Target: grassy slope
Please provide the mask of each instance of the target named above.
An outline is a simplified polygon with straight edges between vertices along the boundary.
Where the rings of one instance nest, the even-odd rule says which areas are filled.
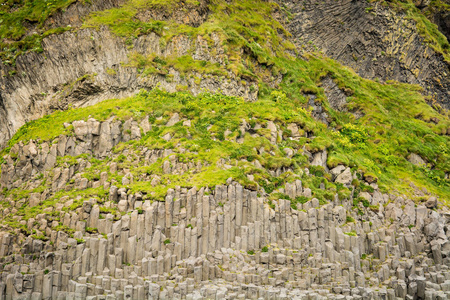
[[[327,58],[310,56],[309,61],[278,59],[276,64],[286,67],[285,79],[278,91],[263,86],[259,101],[247,102],[239,98],[207,93],[194,97],[186,92],[168,93],[157,90],[141,93],[131,98],[118,100],[108,100],[91,107],[59,112],[24,125],[10,142],[10,146],[20,141],[26,142],[31,139],[50,140],[62,134],[73,135],[73,128],[64,128],[63,123],[93,117],[99,120],[105,120],[114,115],[119,121],[131,118],[138,120],[148,115],[154,128],[140,140],[119,144],[111,157],[101,160],[87,156],[58,158],[58,166],[67,167],[78,163],[81,159],[90,161],[92,166],[83,172],[82,176],[91,180],[98,180],[100,172],[108,172],[108,179],[116,179],[118,187],[122,187],[123,174],[111,173],[108,163],[114,161],[122,168],[130,169],[136,180],[127,186],[132,192],[142,192],[146,199],[162,201],[168,188],[183,187],[210,187],[224,183],[230,176],[252,190],[259,184],[271,195],[269,199],[288,198],[275,190],[298,178],[302,180],[304,186],[312,189],[313,195],[323,203],[332,199],[336,192],[341,199],[349,198],[350,190],[332,182],[330,176],[319,167],[309,167],[306,156],[301,155],[303,147],[314,151],[327,148],[329,152],[328,165],[346,164],[361,175],[378,177],[378,182],[382,190],[397,193],[403,193],[416,200],[409,185],[412,181],[417,187],[425,187],[445,201],[450,197],[450,182],[443,179],[443,171],[449,172],[449,136],[439,135],[440,131],[450,126],[449,119],[438,114],[426,104],[416,87],[397,83],[383,84],[360,78],[352,71]],[[24,204],[12,215],[8,215],[3,221],[10,226],[28,232],[16,221],[17,215],[26,220],[56,205],[64,195],[74,202],[62,210],[71,211],[81,206],[84,200],[96,198],[102,213],[112,213],[119,216],[115,208],[105,207],[108,196],[103,188],[61,191],[53,195],[39,206],[30,208],[23,201],[33,192],[42,192],[50,186],[51,178],[44,177],[40,186],[32,190],[20,188],[2,192],[9,197]],[[341,87],[354,91],[348,105],[364,112],[365,116],[356,121],[350,113],[332,113],[332,126],[340,129],[329,128],[313,119],[308,111],[303,108],[305,100],[301,91],[316,91],[320,102],[324,100],[324,91],[319,87],[320,79],[326,75],[333,77]],[[179,161],[201,162],[203,166],[199,173],[189,172],[182,175],[163,174],[162,167],[167,158],[161,159],[151,166],[144,166],[137,158],[143,147],[150,149],[173,149]],[[256,130],[260,137],[252,137],[246,133],[243,145],[233,141],[241,135],[239,128],[243,118],[253,127],[257,124],[264,126],[269,119],[281,127],[285,139],[272,146],[268,140],[270,133],[264,128]],[[405,158],[412,150],[436,165],[434,170],[421,169],[409,163]],[[297,123],[302,130],[314,134],[315,138],[301,138],[297,141],[290,140],[285,126],[290,123]],[[174,112],[178,112],[182,119],[191,119],[192,126],[188,128],[179,123],[172,127],[163,126]],[[158,175],[162,183],[154,187],[146,180],[138,180],[143,174]],[[293,173],[288,172],[279,177],[272,176],[267,170],[274,170],[282,166],[292,168]],[[371,188],[356,180],[352,183],[357,194],[362,191],[372,192]],[[286,146],[300,153],[288,159],[283,150]],[[216,165],[222,159],[228,159],[229,170]],[[442,118],[438,125],[424,121],[433,117]],[[307,201],[302,197],[291,199],[291,204],[295,209],[297,202]],[[59,221],[59,212],[47,212],[54,220]],[[166,142],[161,137],[170,132],[174,138]],[[252,164],[257,159],[265,169],[258,169]],[[306,176],[303,170],[306,166],[314,176]],[[6,208],[11,204],[3,201],[2,208]],[[256,152],[264,147],[265,153]],[[415,119],[419,114],[423,120]],[[184,154],[179,149],[187,149]],[[67,228],[60,229],[72,233]]]
[[[158,127],[139,142],[131,142],[117,147],[117,153],[124,149],[132,150],[140,147],[179,148],[191,149],[199,154],[179,157],[186,160],[205,161],[210,165],[199,173],[180,176],[160,174],[163,160],[151,167],[139,166],[132,168],[136,179],[141,173],[161,175],[163,185],[154,188],[147,182],[136,181],[130,188],[147,192],[154,199],[161,200],[167,189],[176,185],[187,186],[212,186],[223,182],[230,176],[253,188],[256,183],[271,191],[300,176],[306,185],[312,188],[315,197],[325,202],[337,191],[344,199],[350,192],[329,181],[329,177],[319,168],[309,168],[317,176],[305,177],[301,170],[308,165],[304,156],[298,154],[291,159],[286,158],[281,150],[285,147],[300,149],[304,146],[311,151],[329,149],[328,166],[345,164],[361,174],[377,177],[383,190],[413,195],[409,183],[425,188],[446,200],[450,198],[450,181],[444,179],[444,172],[450,172],[449,137],[443,134],[450,125],[448,116],[439,114],[427,105],[417,86],[394,83],[383,84],[360,78],[353,71],[317,54],[309,56],[307,61],[293,58],[286,50],[293,50],[292,46],[286,39],[288,35],[277,22],[269,17],[275,6],[263,1],[233,1],[227,5],[227,14],[222,0],[211,3],[212,14],[207,22],[196,28],[169,22],[135,23],[136,4],[149,8],[157,4],[164,8],[164,2],[154,0],[139,2],[133,0],[121,8],[93,14],[86,22],[86,27],[97,27],[105,23],[118,35],[128,39],[153,31],[157,32],[165,43],[178,34],[192,36],[201,35],[211,43],[210,33],[215,32],[220,38],[228,59],[226,65],[212,65],[207,62],[173,58],[131,57],[132,64],[142,71],[141,77],[155,72],[163,73],[169,65],[185,73],[193,70],[222,77],[230,71],[243,77],[259,81],[260,89],[259,101],[252,104],[233,97],[205,94],[195,98],[185,93],[168,94],[160,91],[144,92],[134,98],[121,100],[110,100],[91,107],[55,113],[27,124],[20,129],[10,142],[10,146],[18,142],[33,139],[50,140],[61,134],[71,134],[71,128],[64,128],[62,123],[92,117],[102,121],[113,115],[122,120],[132,117],[136,119],[149,115],[156,124],[163,124],[173,112],[179,112],[183,117],[193,120],[192,139],[186,139],[186,129],[179,124],[172,128]],[[244,144],[235,144],[229,140],[239,134],[237,129],[242,119],[263,124],[268,120],[273,120],[283,127],[291,122],[299,123],[303,130],[314,134],[314,139],[302,138],[298,141],[279,141],[277,146],[270,145],[266,139],[246,137]],[[351,113],[338,113],[329,108],[321,84],[321,78],[330,76],[350,94],[348,108],[364,112],[364,117],[356,121]],[[330,128],[315,120],[301,107],[306,107],[305,93],[315,93],[331,117]],[[104,200],[105,192],[101,189],[90,189],[81,193],[77,191],[62,192],[55,195],[41,207],[30,209],[24,207],[20,214],[32,215],[51,205],[66,193],[70,196],[81,195],[82,199],[75,202],[74,207],[80,204],[83,198],[96,197]],[[287,174],[280,178],[272,177],[268,172],[258,170],[250,164],[256,158],[267,168],[291,166],[296,174]],[[417,168],[405,160],[412,151],[430,162],[428,168]],[[83,175],[90,178],[102,170],[107,170],[106,161],[92,160],[93,168]],[[284,79],[277,90],[269,88],[262,79],[281,74]],[[216,167],[216,162],[222,158],[233,158],[233,167],[226,171]],[[17,200],[27,196],[31,192],[17,189],[7,193]],[[255,146],[274,151],[275,156],[257,154]],[[174,139],[167,143],[159,137],[169,131],[174,134]],[[132,166],[132,161],[116,158],[123,166]],[[227,140],[223,135],[226,129],[233,131]],[[59,161],[63,165],[74,159],[64,158]],[[253,174],[255,181],[248,180],[247,174]],[[320,183],[325,183],[326,190],[319,189]],[[439,118],[438,124],[429,121],[433,118]],[[109,174],[120,182],[121,178],[114,174]],[[125,13],[123,18],[116,18],[120,13]],[[268,131],[259,130],[263,137]],[[46,182],[38,189],[45,189]],[[164,121],[156,120],[162,116]],[[209,124],[214,126],[208,131]]]
[[[316,138],[312,139],[302,139],[301,144],[287,141],[282,145],[298,148],[304,146],[313,151],[327,148],[330,153],[328,164],[331,168],[341,163],[367,174],[379,178],[379,184],[386,190],[397,190],[402,193],[411,194],[409,187],[410,180],[420,187],[424,187],[446,199],[450,194],[449,180],[444,180],[444,173],[450,171],[449,158],[449,137],[441,134],[450,124],[448,118],[438,114],[426,104],[416,87],[399,83],[384,84],[362,79],[350,70],[329,59],[311,56],[309,61],[279,59],[278,64],[287,68],[285,79],[279,92],[263,87],[259,101],[252,103],[229,97],[204,95],[199,97],[193,97],[184,93],[174,94],[161,93],[155,98],[144,93],[131,99],[107,101],[92,107],[61,112],[27,124],[15,135],[10,144],[31,139],[49,140],[63,133],[70,133],[70,128],[65,130],[62,124],[91,116],[102,121],[115,114],[119,119],[136,118],[149,114],[154,119],[177,111],[199,126],[197,133],[201,142],[198,147],[211,150],[212,138],[222,137],[225,130],[237,131],[241,119],[246,119],[250,123],[252,118],[264,124],[265,120],[274,120],[285,126],[291,122],[297,122],[305,131],[313,132]],[[324,99],[323,90],[318,86],[321,78],[326,75],[332,76],[342,87],[353,91],[349,105],[365,113],[364,117],[356,121],[350,113],[339,113],[330,111],[332,115],[332,123],[330,128],[314,120],[301,108],[306,100],[302,95],[302,91],[317,90],[320,99]],[[174,133],[181,141],[186,133],[182,126],[154,132],[147,146],[174,147],[177,143],[173,141],[166,143],[159,138],[169,130],[181,130]],[[210,153],[222,153],[227,157],[231,156],[230,151],[241,151],[245,154],[242,158],[253,158],[256,154],[249,148],[236,144],[226,151],[226,145],[219,144],[220,148]],[[406,159],[410,152],[419,154],[434,166],[434,170],[426,169],[422,170],[409,163]],[[433,117],[441,118],[438,125],[428,121]],[[210,131],[204,132],[205,128],[211,124],[215,125]]]

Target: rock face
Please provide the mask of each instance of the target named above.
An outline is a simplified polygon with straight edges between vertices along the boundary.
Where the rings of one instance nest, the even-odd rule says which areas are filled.
[[[314,141],[317,133],[300,118],[289,122],[252,112],[249,120],[237,118],[236,131],[225,130],[211,136],[210,142],[223,141],[226,147],[243,145],[232,159],[220,155],[217,161],[204,158],[218,150],[198,151],[207,138],[196,139],[195,131],[208,132],[227,122],[210,122],[207,115],[191,121],[183,111],[151,115],[134,109],[124,118],[117,106],[118,115],[99,121],[87,115],[64,125],[65,133],[50,140],[19,141],[1,158],[0,193],[0,300],[25,299],[139,299],[450,299],[450,210],[424,189],[416,202],[404,196],[389,194],[378,188],[376,177],[369,172],[362,175],[342,162],[329,171],[330,160],[337,158],[331,147],[306,148],[305,140]],[[207,36],[175,35],[168,39],[153,32],[126,42],[105,28],[91,29],[84,28],[43,39],[43,53],[29,52],[16,58],[16,75],[8,76],[12,68],[0,64],[0,148],[4,147],[13,134],[25,123],[57,110],[88,106],[107,99],[128,97],[140,90],[159,87],[170,92],[186,90],[195,95],[207,90],[254,100],[258,98],[258,82],[251,74],[241,75],[224,67],[227,74],[216,75],[168,69],[167,74],[157,73],[144,74],[136,59],[191,59],[220,66],[229,65],[228,51],[213,31]],[[305,1],[285,0],[282,7],[291,13],[291,23],[285,24],[299,47],[317,47],[368,78],[392,79],[421,85],[442,105],[448,107],[449,67],[440,56],[424,44],[413,23],[384,7],[369,8],[365,1],[343,0]],[[161,20],[196,27],[208,20],[210,0],[176,2],[170,10],[158,9],[140,11],[136,16],[138,21]],[[78,1],[48,19],[44,27],[80,26],[88,13],[120,6],[122,0],[94,1],[89,6]],[[325,73],[318,81],[332,109],[345,113],[351,92],[342,88]],[[238,59],[251,61],[252,68],[261,68],[267,78],[260,79],[272,87],[280,83],[282,75],[273,73],[271,62],[254,58],[262,46],[252,42]],[[312,116],[333,127],[333,116],[311,91],[305,91]],[[252,170],[240,179],[227,178],[238,168]],[[241,150],[267,154],[267,161],[241,154]],[[413,152],[408,160],[419,167],[427,162]],[[202,186],[195,186],[206,175],[215,179]],[[415,3],[418,7],[427,7],[432,2],[423,0]],[[227,116],[233,112],[215,110],[211,113]],[[270,180],[260,176],[264,170],[270,175]],[[249,136],[259,141],[246,143]],[[191,181],[180,187],[182,180]]]
[[[373,192],[363,192],[359,194],[370,206],[359,204],[356,210],[353,197],[340,201],[336,194],[334,200],[322,205],[299,180],[286,184],[284,191],[292,199],[305,196],[307,201],[293,208],[290,201],[282,199],[272,200],[229,179],[226,184],[208,188],[181,188],[169,189],[163,201],[144,200],[142,192],[116,187],[114,175],[119,165],[112,159],[107,172],[102,172],[96,179],[90,180],[81,176],[90,163],[82,160],[86,155],[98,158],[123,156],[110,150],[121,142],[142,139],[141,130],[148,130],[149,122],[129,120],[123,123],[112,119],[102,122],[90,119],[73,122],[74,136],[62,136],[48,143],[38,144],[34,141],[13,147],[2,168],[0,187],[9,191],[24,182],[34,185],[47,178],[52,181],[50,190],[35,192],[1,213],[5,216],[23,205],[38,206],[53,193],[71,188],[80,192],[90,188],[101,188],[107,196],[107,202],[94,198],[85,201],[75,209],[70,209],[76,200],[62,196],[54,207],[47,207],[44,213],[23,222],[20,216],[15,217],[26,229],[37,234],[26,237],[18,233],[4,232],[0,234],[0,299],[328,299],[444,299],[450,296],[449,241],[450,221],[448,208],[438,206],[437,198],[430,197],[424,205],[401,197],[381,193],[376,185],[372,185]],[[201,166],[176,160],[172,149],[139,149],[141,154],[137,159],[145,166],[151,166],[162,158],[168,158],[168,164],[163,164],[165,174],[179,174],[198,171]],[[330,172],[345,184],[352,178],[349,168],[338,166]],[[55,168],[55,162],[71,156],[78,157],[77,162],[66,168]],[[128,169],[121,169],[125,186],[135,180]],[[148,177],[139,180],[159,182],[162,178]],[[325,151],[317,154],[317,161],[327,156]],[[37,239],[41,232],[49,238]],[[1,201],[12,201],[1,194]],[[34,176],[39,172],[45,174],[42,178]],[[175,114],[170,120],[179,119]]]
[[[330,77],[326,77],[322,82],[323,83],[323,87],[329,103],[332,108],[337,111],[344,111],[346,108],[346,96],[343,91],[339,89],[339,88]]]
[[[439,31],[447,37],[447,40],[450,40],[450,13],[448,7],[450,4],[450,0],[442,0],[440,1],[416,1],[415,5],[422,10],[429,19],[433,21],[438,27]]]
[[[433,17],[434,23],[438,25],[439,30],[446,36],[449,41],[450,39],[450,12],[446,11],[440,11],[433,15]]]
[[[353,178],[351,172],[350,168],[346,168],[343,172],[338,175],[337,176],[335,181],[344,184],[350,184]]]
[[[19,56],[16,61],[16,69],[19,76],[2,77],[2,89],[0,93],[0,147],[3,147],[12,136],[24,123],[38,118],[55,110],[62,110],[72,107],[82,107],[92,105],[106,99],[129,97],[142,89],[151,89],[157,86],[173,93],[181,86],[185,87],[195,95],[205,90],[221,92],[228,95],[241,96],[249,100],[255,100],[258,93],[257,89],[251,89],[249,84],[243,85],[241,79],[230,73],[227,81],[215,76],[204,77],[200,74],[193,72],[191,77],[182,75],[173,68],[167,76],[158,74],[142,76],[133,65],[129,55],[145,55],[152,54],[162,57],[187,55],[193,46],[195,59],[209,61],[213,63],[224,63],[224,55],[211,56],[203,46],[204,40],[200,37],[194,40],[182,36],[174,39],[164,47],[161,46],[160,37],[153,33],[134,40],[133,47],[127,46],[124,41],[114,36],[107,30],[82,29],[75,33],[68,32],[60,35],[53,35],[43,40],[44,54],[32,52]],[[7,74],[9,68],[0,65],[0,74]],[[198,82],[193,78],[198,76],[203,79]]]
[[[425,166],[426,164],[426,162],[418,155],[414,153],[411,153],[408,159],[408,161],[417,166]]]
[[[420,85],[444,107],[450,108],[448,86],[450,86],[450,71],[449,66],[444,60],[442,56],[424,44],[423,38],[419,36],[414,23],[403,16],[375,3],[348,0],[340,1],[328,0],[319,2],[311,0],[303,1],[292,0],[281,2],[289,8],[292,20],[285,26],[295,37],[299,47],[316,47],[324,52],[324,54],[335,59],[357,71],[363,77],[372,79],[393,80]]]
[[[142,77],[137,68],[130,63],[130,56],[137,54],[146,55],[150,53],[161,57],[186,55],[188,49],[195,49],[193,58],[223,65],[232,58],[226,58],[225,51],[215,41],[213,54],[202,37],[177,36],[166,45],[154,34],[137,38],[129,45],[103,28],[98,31],[85,29],[47,37],[43,41],[43,53],[28,53],[17,58],[14,76],[8,76],[12,68],[1,65],[0,116],[0,148],[25,123],[55,110],[91,105],[105,99],[128,97],[143,88],[150,89],[158,85],[170,91],[182,88],[197,94],[203,90],[220,91],[228,95],[240,96],[255,101],[258,91],[253,88],[258,84],[243,84],[241,79],[230,73],[227,79],[193,73],[186,76],[173,69],[167,76],[157,74]],[[290,10],[293,19],[285,27],[292,34],[299,49],[313,46],[323,50],[325,54],[356,70],[359,74],[367,78],[393,79],[398,81],[421,85],[428,94],[444,107],[449,108],[449,99],[450,73],[449,67],[441,56],[425,45],[414,24],[399,14],[375,4],[373,9],[366,11],[371,4],[361,1],[305,1],[287,0],[279,2]],[[183,3],[169,11],[154,9],[137,14],[136,18],[144,22],[151,19],[169,21],[196,27],[205,22],[210,14],[207,1],[196,1],[195,5],[189,2]],[[106,1],[93,1],[89,4],[73,3],[64,12],[60,12],[46,20],[45,28],[55,28],[68,25],[78,27],[82,25],[82,21],[90,12],[103,10],[119,6],[124,1],[110,0]],[[328,81],[323,84],[331,94],[332,106],[339,110],[344,109],[345,97]],[[314,109],[319,119],[328,124],[326,113],[319,106]],[[442,28],[447,28],[447,15],[439,19]],[[267,78],[268,83],[279,82],[276,78]]]

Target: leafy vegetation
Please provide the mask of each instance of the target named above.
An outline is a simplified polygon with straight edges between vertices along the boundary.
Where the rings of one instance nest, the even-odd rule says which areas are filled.
[[[349,232],[345,232],[344,234],[348,235],[349,236],[357,236],[357,235],[356,231],[353,231]]]
[[[425,103],[422,96],[409,86],[395,83],[383,84],[361,79],[352,72],[327,59],[311,56],[309,62],[301,62],[306,70],[333,76],[338,83],[355,90],[349,106],[358,106],[366,115],[353,123],[346,123],[342,120],[353,120],[350,112],[340,118],[335,117],[333,127],[328,127],[312,118],[308,111],[302,107],[305,98],[299,93],[286,94],[280,91],[262,92],[259,102],[246,102],[240,98],[208,93],[195,97],[185,92],[171,93],[155,90],[149,92],[143,91],[133,98],[106,101],[91,107],[60,112],[29,123],[20,129],[10,142],[10,146],[20,141],[26,142],[31,139],[50,140],[62,134],[72,134],[71,127],[64,128],[63,123],[93,117],[101,121],[113,116],[120,120],[131,118],[138,120],[147,117],[156,126],[140,140],[118,145],[115,150],[117,156],[103,160],[91,159],[91,167],[85,170],[83,176],[91,180],[99,180],[95,175],[103,171],[118,182],[122,182],[122,176],[110,172],[107,164],[112,159],[118,163],[120,168],[130,168],[135,178],[139,178],[141,174],[158,175],[162,183],[154,187],[147,181],[136,181],[126,186],[133,192],[143,192],[149,199],[163,200],[167,189],[177,186],[213,186],[224,183],[230,176],[253,190],[259,185],[272,195],[270,205],[275,208],[274,200],[288,199],[293,207],[310,200],[304,197],[290,199],[286,195],[275,192],[286,183],[297,178],[302,180],[304,186],[312,189],[313,195],[323,203],[333,199],[333,194],[338,193],[341,199],[349,198],[350,191],[339,184],[333,183],[319,167],[310,168],[312,176],[304,176],[303,169],[308,166],[307,159],[301,154],[286,159],[283,150],[287,143],[295,150],[301,150],[303,146],[312,151],[327,148],[330,154],[328,165],[345,164],[365,175],[370,174],[377,178],[380,186],[387,190],[410,194],[409,182],[413,182],[419,187],[424,186],[444,199],[449,195],[449,185],[443,174],[448,171],[448,136],[440,135],[441,129],[448,127],[448,119],[444,119],[437,124],[425,120],[437,114]],[[133,165],[133,155],[137,156],[142,146],[151,149],[173,149],[178,161],[185,162],[202,163],[203,167],[199,172],[191,172],[180,175],[162,173],[162,166],[169,158],[158,160],[153,166]],[[294,143],[288,138],[279,141],[274,145],[269,142],[265,125],[270,119],[284,129],[287,124],[295,123],[303,130],[313,134],[315,139],[301,138]],[[55,204],[61,196],[74,194],[98,197],[98,201],[105,201],[107,194],[102,188],[58,193],[39,208],[28,209],[25,205],[22,210],[25,218]],[[424,158],[435,163],[434,169],[426,172],[410,164],[406,159],[409,152],[419,153]],[[184,127],[181,122],[171,127],[163,126],[174,112],[179,113],[182,119],[191,120],[191,127]],[[17,189],[5,194],[19,200],[25,198],[33,191]],[[254,127],[259,126],[256,137],[241,131],[242,120]],[[66,157],[57,159],[59,164],[76,165],[80,159],[89,158],[84,156],[79,158]],[[268,172],[284,166],[293,170],[277,177]],[[356,182],[356,195],[361,191],[373,192],[373,188]],[[220,159],[227,159],[231,168],[223,169],[217,166]],[[370,207],[366,199],[355,197],[355,207],[360,201],[364,207]],[[309,72],[311,82],[320,82],[320,77],[314,78],[315,73]],[[169,132],[173,138],[168,142],[161,138]],[[266,169],[259,169],[254,166],[256,160]],[[419,108],[422,115],[421,119],[414,118]],[[239,137],[244,138],[242,145],[234,141]],[[74,208],[80,206],[81,200],[73,203]],[[323,92],[317,87],[320,100]],[[127,157],[121,153],[125,150],[129,151]],[[177,149],[187,149],[183,154]],[[407,100],[409,105],[400,103]]]
[[[65,8],[75,1],[73,0],[52,0],[48,1],[28,0],[1,0],[0,11],[1,20],[0,27],[0,38],[5,39],[18,40],[26,34],[27,30],[25,24],[26,22],[40,26],[54,13],[58,10]]]

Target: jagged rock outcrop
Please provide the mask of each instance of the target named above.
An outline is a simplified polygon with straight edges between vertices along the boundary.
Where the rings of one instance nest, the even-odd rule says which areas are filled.
[[[30,32],[34,32],[38,30],[46,30],[61,27],[65,27],[69,25],[73,27],[78,27],[82,25],[85,18],[92,12],[101,11],[113,8],[121,5],[126,2],[123,0],[105,0],[101,1],[97,1],[83,2],[75,1],[68,6],[64,9],[57,11],[47,19],[41,27],[37,26],[37,24],[28,24],[27,28]]]
[[[450,39],[450,13],[448,9],[450,5],[450,0],[442,0],[440,1],[415,1],[415,5],[424,12],[424,13],[431,21],[437,25],[440,32],[446,36],[449,41]]]
[[[2,88],[0,98],[0,120],[0,147],[4,146],[16,131],[25,123],[43,116],[55,110],[92,105],[106,99],[129,97],[142,89],[150,89],[157,86],[173,92],[182,87],[196,94],[205,91],[219,91],[228,95],[241,96],[249,100],[255,100],[258,92],[254,85],[248,84],[244,85],[241,79],[230,72],[227,77],[221,76],[204,76],[194,70],[187,76],[172,68],[167,75],[157,74],[142,75],[133,64],[131,56],[138,54],[143,56],[151,54],[164,58],[188,55],[191,48],[195,49],[192,54],[195,59],[224,64],[224,54],[211,56],[201,36],[194,40],[184,36],[174,38],[165,46],[161,46],[160,37],[154,33],[140,37],[133,41],[132,47],[127,46],[123,40],[116,37],[106,29],[101,30],[83,29],[75,33],[70,31],[60,35],[53,35],[43,40],[44,54],[32,52],[19,56],[16,61],[17,76],[7,76],[9,67],[0,66],[0,73],[4,75],[2,79]],[[215,52],[220,53],[220,45],[217,40]]]
[[[109,299],[164,299],[183,298],[210,299],[215,298],[234,299],[238,297],[249,299],[295,298],[300,299],[341,299],[343,294],[348,299],[382,299],[394,297],[405,299],[445,298],[449,296],[448,241],[446,234],[449,220],[446,214],[441,214],[400,198],[393,199],[376,191],[370,202],[379,205],[379,212],[366,210],[365,222],[347,222],[347,215],[358,216],[350,210],[351,202],[336,202],[320,206],[316,198],[306,203],[297,210],[292,209],[287,200],[278,200],[273,209],[268,206],[265,199],[235,183],[218,186],[212,191],[181,188],[169,191],[164,203],[143,201],[138,194],[127,196],[126,190],[118,191],[111,186],[110,200],[125,203],[128,213],[115,221],[110,213],[104,216],[95,201],[86,202],[74,213],[59,213],[64,224],[75,231],[73,239],[63,232],[51,229],[51,224],[45,225],[45,215],[36,220],[41,230],[45,227],[52,232],[50,241],[46,242],[29,238],[21,242],[13,234],[2,235],[1,252],[3,262],[0,295],[15,299],[31,297],[35,299],[94,299],[105,296]],[[303,194],[300,181],[291,186],[294,195]],[[404,215],[399,205],[405,205],[410,213]],[[23,256],[13,254],[19,246]],[[373,256],[372,260],[365,259],[367,255]]]
[[[440,11],[433,15],[432,19],[434,23],[438,25],[439,30],[446,36],[449,41],[450,39],[450,12],[446,11]]]

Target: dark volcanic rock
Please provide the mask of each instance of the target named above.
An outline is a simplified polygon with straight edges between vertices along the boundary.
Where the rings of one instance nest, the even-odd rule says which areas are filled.
[[[423,39],[418,33],[414,22],[395,12],[376,3],[369,3],[365,1],[357,1],[347,0],[341,1],[327,0],[323,1],[303,0],[282,1],[291,11],[293,18],[286,26],[293,35],[298,47],[303,47],[322,50],[325,54],[352,68],[362,76],[369,79],[379,78],[383,80],[395,80],[402,82],[421,85],[428,94],[433,96],[436,101],[446,108],[450,107],[449,97],[450,75],[449,66],[441,55],[426,45]]]

